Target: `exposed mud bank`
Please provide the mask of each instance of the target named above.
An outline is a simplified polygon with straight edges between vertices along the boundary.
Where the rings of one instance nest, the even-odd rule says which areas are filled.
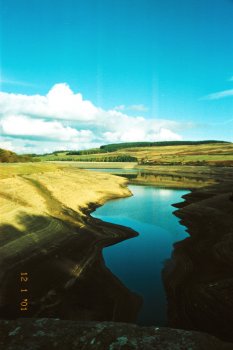
[[[138,234],[132,230],[118,225],[112,225],[90,217],[89,212],[109,199],[132,195],[126,186],[127,180],[108,174],[96,174],[82,170],[72,171],[69,167],[47,172],[36,173],[34,165],[30,174],[10,175],[1,180],[1,207],[0,262],[1,266],[0,281],[0,318],[13,319],[20,317],[57,317],[63,319],[88,320],[107,320],[112,321],[135,322],[141,303],[141,298],[128,290],[104,265],[102,254],[102,248]],[[21,279],[21,273],[27,274],[28,280]],[[22,303],[27,306],[22,310]]]
[[[194,190],[189,194],[184,196],[186,202],[174,205],[179,208],[175,213],[188,229],[190,236],[181,242],[175,244],[172,259],[168,261],[163,272],[164,282],[168,300],[168,314],[169,326],[179,328],[204,331],[228,340],[233,341],[233,226],[233,176],[232,172],[225,176],[221,177],[221,172],[217,178],[218,184],[198,190]]]
[[[89,213],[96,206],[103,204],[106,200],[131,195],[126,186],[127,180],[107,174],[92,174],[83,170],[73,170],[64,167],[55,171],[46,172],[24,174],[5,177],[1,180],[1,216],[2,222],[0,240],[0,318],[6,319],[51,317],[81,321],[106,321],[135,322],[142,301],[140,297],[130,291],[105,267],[102,256],[102,248],[138,234],[132,230],[118,225],[113,225],[90,217]],[[233,317],[233,217],[232,174],[225,169],[218,169],[217,173],[210,176],[220,183],[196,190],[185,197],[186,201],[178,206],[176,214],[188,229],[190,237],[176,244],[172,259],[168,262],[164,272],[164,279],[168,300],[168,317],[170,327],[204,331],[232,341]],[[21,272],[28,274],[27,291],[23,295],[20,277]],[[26,297],[28,301],[27,311],[21,311],[20,304]],[[209,177],[208,171],[202,176]]]

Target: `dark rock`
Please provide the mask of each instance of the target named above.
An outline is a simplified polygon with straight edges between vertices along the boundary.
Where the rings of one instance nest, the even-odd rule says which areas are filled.
[[[20,319],[12,321],[0,320],[0,348],[6,350],[89,350],[93,349],[98,350],[187,350],[233,350],[233,344],[223,342],[215,337],[202,333],[198,332],[167,328],[149,327],[141,327],[131,324],[108,322],[87,322],[67,321],[55,319]]]
[[[168,302],[168,325],[172,327],[207,332],[228,341],[233,342],[233,253],[233,202],[229,199],[232,191],[233,178],[224,179],[219,184],[209,187],[194,191],[186,196],[183,205],[175,214],[181,219],[181,223],[187,226],[190,236],[184,240],[175,244],[172,259],[167,262],[163,272],[163,276]]]

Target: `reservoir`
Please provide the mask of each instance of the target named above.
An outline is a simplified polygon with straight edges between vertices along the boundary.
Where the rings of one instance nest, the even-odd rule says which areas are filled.
[[[103,220],[109,222],[126,226],[131,228],[138,232],[139,236],[124,241],[104,249],[103,254],[106,265],[122,282],[127,288],[143,297],[143,305],[138,317],[138,323],[142,325],[151,325],[166,326],[166,298],[161,276],[161,271],[166,260],[170,258],[174,243],[187,237],[186,228],[179,223],[179,219],[172,212],[176,209],[171,205],[183,201],[182,196],[190,191],[185,190],[160,188],[151,186],[129,185],[129,188],[133,195],[132,197],[125,198],[109,201],[95,211],[92,216]]]

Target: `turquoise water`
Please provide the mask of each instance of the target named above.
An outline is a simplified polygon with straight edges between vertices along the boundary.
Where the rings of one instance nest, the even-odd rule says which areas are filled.
[[[165,189],[147,186],[140,186],[132,185],[128,187],[134,195],[131,197],[110,201],[98,208],[91,216],[113,223],[119,224],[130,227],[138,232],[139,236],[122,242],[106,248],[103,251],[105,262],[108,267],[129,289],[143,297],[143,305],[138,318],[138,323],[145,325],[157,325],[161,326],[166,325],[166,299],[161,277],[161,273],[165,260],[171,256],[172,248],[173,243],[187,237],[186,228],[180,224],[178,219],[171,213],[176,209],[171,205],[184,200],[180,197],[189,192],[187,190]]]

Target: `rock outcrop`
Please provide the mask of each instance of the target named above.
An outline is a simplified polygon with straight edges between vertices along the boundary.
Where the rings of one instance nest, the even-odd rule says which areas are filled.
[[[151,327],[141,327],[131,324],[108,322],[88,322],[66,321],[51,319],[21,319],[14,321],[0,321],[0,348],[6,350],[79,350],[83,349],[88,350],[177,350],[233,350],[233,344],[223,342],[212,336],[198,332],[194,332],[175,329]]]
[[[199,190],[195,190],[191,193],[185,196],[186,201],[175,206],[181,208],[174,213],[180,218],[182,223],[187,227],[190,237],[182,241],[175,244],[172,259],[168,261],[163,272],[164,281],[168,300],[168,314],[169,326],[202,331],[210,333],[229,341],[233,341],[233,227],[232,176],[230,176],[219,184]]]

